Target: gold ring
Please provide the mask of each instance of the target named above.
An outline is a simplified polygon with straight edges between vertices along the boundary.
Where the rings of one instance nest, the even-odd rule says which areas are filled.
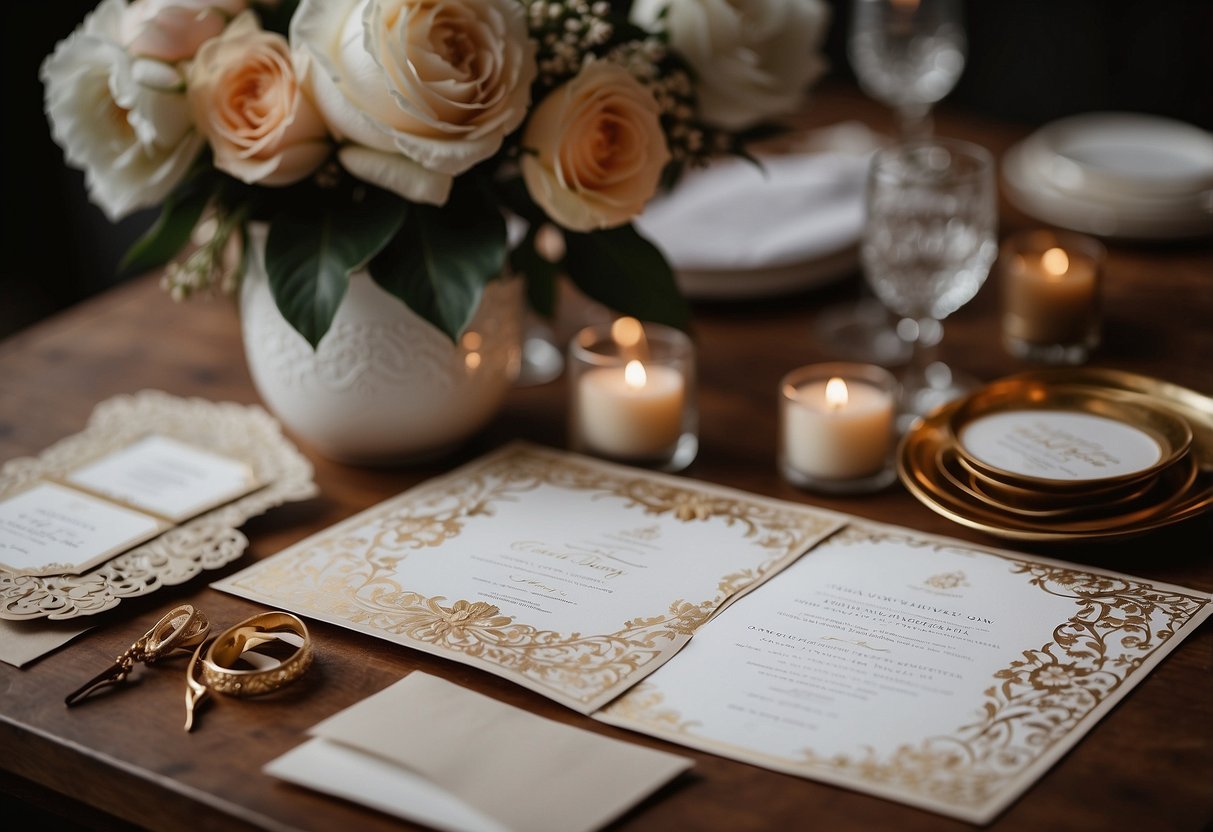
[[[296,616],[283,612],[271,612],[255,615],[221,633],[210,645],[201,661],[202,682],[213,691],[239,697],[258,696],[276,691],[300,678],[310,666],[313,656],[312,644],[305,624]],[[240,669],[233,667],[244,653],[259,645],[280,640],[297,648],[285,659],[267,668]]]
[[[188,603],[175,608],[165,615],[145,636],[146,642],[143,651],[147,662],[152,662],[177,649],[191,649],[204,641],[210,629],[209,621],[203,613]]]

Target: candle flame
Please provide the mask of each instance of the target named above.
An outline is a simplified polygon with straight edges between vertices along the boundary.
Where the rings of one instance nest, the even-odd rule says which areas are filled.
[[[632,360],[627,363],[624,374],[625,382],[628,388],[634,390],[638,390],[644,387],[647,382],[647,375],[643,365],[639,360]]]
[[[831,410],[836,410],[845,406],[849,399],[849,394],[847,386],[844,380],[838,377],[834,377],[829,379],[826,386],[825,395],[827,404]]]
[[[1045,251],[1041,258],[1041,262],[1043,267],[1047,273],[1055,277],[1059,277],[1063,275],[1067,272],[1069,265],[1069,259],[1065,251],[1059,248],[1054,247]]]
[[[630,317],[621,317],[614,322],[611,327],[612,336],[618,345],[626,349],[633,348],[639,344],[643,336],[643,328],[637,319]]]

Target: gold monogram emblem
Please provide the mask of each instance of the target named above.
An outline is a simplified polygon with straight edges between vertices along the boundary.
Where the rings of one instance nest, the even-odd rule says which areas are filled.
[[[646,542],[650,542],[659,538],[661,534],[661,528],[657,524],[645,527],[621,532],[621,536],[635,540]]]
[[[923,584],[936,589],[947,590],[970,586],[963,571],[959,571],[938,574],[930,577]]]

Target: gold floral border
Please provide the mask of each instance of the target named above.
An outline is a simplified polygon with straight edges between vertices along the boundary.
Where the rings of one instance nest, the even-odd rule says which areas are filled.
[[[722,494],[584,461],[565,454],[516,445],[479,466],[409,492],[372,515],[350,521],[374,531],[369,537],[329,535],[261,563],[232,579],[229,585],[298,610],[328,615],[358,627],[490,663],[585,704],[594,700],[666,653],[673,642],[690,635],[727,601],[765,578],[772,568],[833,529],[838,521],[801,508]],[[661,613],[629,619],[614,633],[594,635],[541,630],[501,614],[498,607],[483,601],[429,597],[404,588],[393,578],[401,561],[458,536],[470,520],[493,516],[495,504],[512,500],[543,485],[593,492],[595,499],[616,499],[651,516],[668,516],[685,523],[722,520],[766,554],[760,564],[721,577],[714,597],[698,602],[677,600]]]
[[[1009,556],[904,533],[881,531],[850,525],[830,538],[831,543],[893,542],[938,551],[991,554],[1009,562],[1012,574],[1027,575],[1029,583],[1054,596],[1076,600],[1078,612],[1054,629],[1052,641],[1028,651],[995,674],[979,709],[980,719],[960,727],[954,735],[930,737],[916,746],[904,744],[885,757],[870,749],[860,755],[821,756],[806,748],[799,759],[782,761],[807,774],[816,772],[908,793],[953,806],[977,808],[990,803],[1037,760],[1072,733],[1078,723],[1119,690],[1149,656],[1211,603],[1209,598],[1155,588],[1152,584]],[[693,738],[696,724],[665,703],[663,695],[650,683],[641,684],[609,706],[610,722],[649,729],[676,739],[681,734]]]

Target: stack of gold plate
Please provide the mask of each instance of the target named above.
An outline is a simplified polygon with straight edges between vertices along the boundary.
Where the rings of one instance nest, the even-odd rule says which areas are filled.
[[[1103,539],[1135,535],[1192,518],[1213,507],[1213,399],[1184,388],[1144,376],[1104,369],[1068,369],[1027,373],[998,381],[927,416],[906,435],[897,454],[902,483],[925,505],[956,522],[1005,538],[1044,541]]]

